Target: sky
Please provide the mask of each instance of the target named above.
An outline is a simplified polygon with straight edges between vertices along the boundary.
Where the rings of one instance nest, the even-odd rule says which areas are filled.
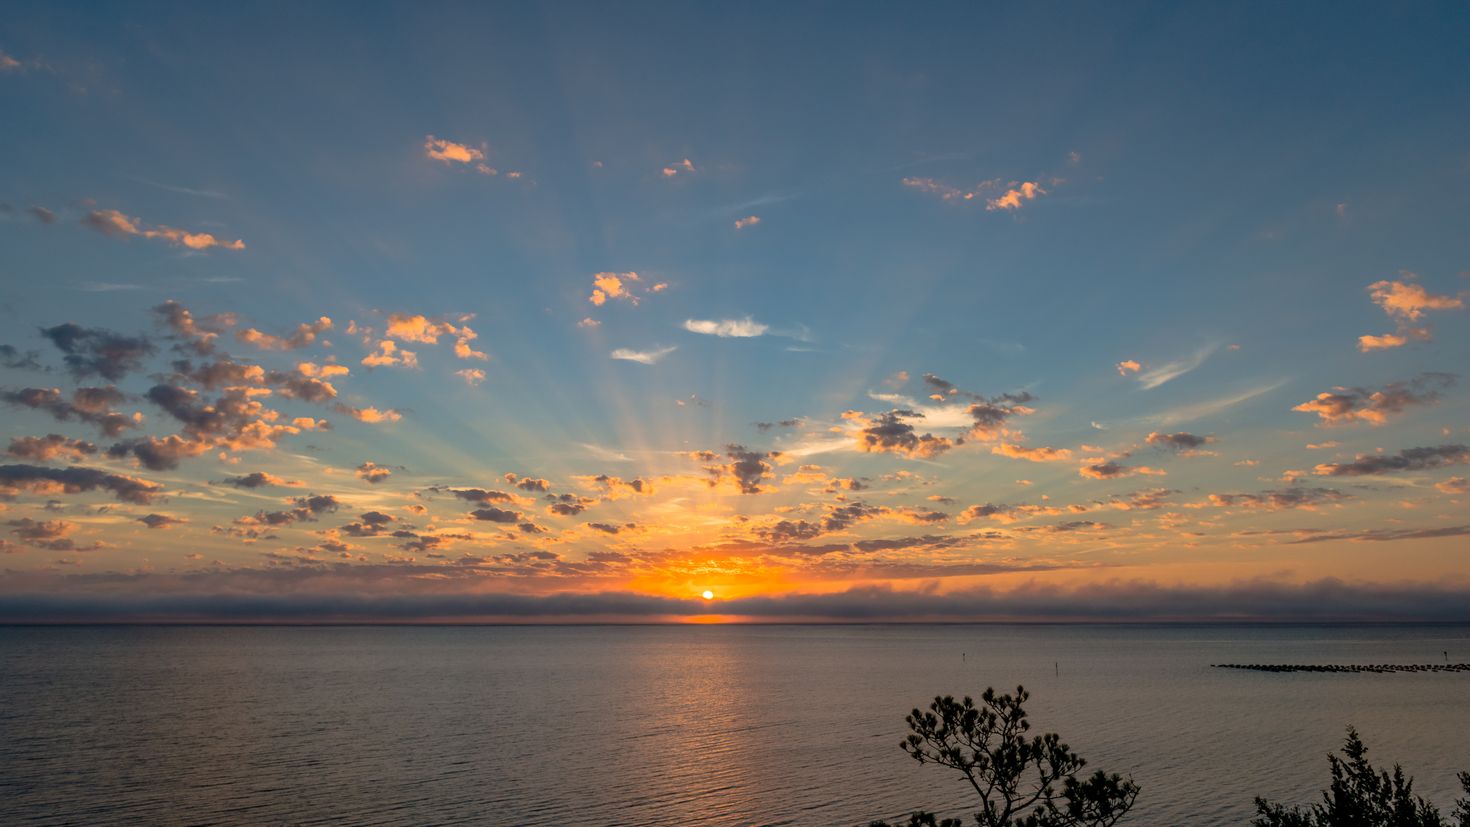
[[[1462,4],[772,4],[9,4],[0,13],[0,580],[0,621],[633,622],[1051,619],[1470,619],[1470,167],[1470,9]]]

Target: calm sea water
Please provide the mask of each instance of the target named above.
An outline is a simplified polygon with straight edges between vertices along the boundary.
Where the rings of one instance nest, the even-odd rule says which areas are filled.
[[[967,812],[966,788],[945,770],[916,764],[899,750],[905,712],[939,693],[977,693],[986,686],[1028,686],[1034,723],[1060,734],[1095,767],[1131,774],[1144,790],[1129,824],[1222,825],[1248,822],[1253,795],[1304,802],[1327,782],[1326,753],[1339,747],[1346,724],[1357,725],[1377,760],[1403,762],[1420,791],[1450,809],[1457,769],[1470,769],[1470,674],[1274,674],[1209,669],[1210,662],[1419,663],[1470,659],[1467,627],[942,626],[263,628],[0,628],[0,824],[108,824],[112,823],[636,825],[852,825],[926,806],[955,816]]]

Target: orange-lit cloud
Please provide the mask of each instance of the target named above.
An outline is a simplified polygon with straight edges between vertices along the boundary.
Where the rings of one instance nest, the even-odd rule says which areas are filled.
[[[1021,208],[1026,201],[1033,200],[1040,195],[1048,192],[1035,182],[1013,183],[1009,189],[1001,195],[987,201],[987,210],[1016,210]]]
[[[333,323],[329,317],[323,316],[314,322],[300,324],[290,336],[282,337],[266,333],[254,328],[247,328],[236,332],[236,338],[240,341],[263,350],[285,351],[298,349],[313,344],[322,333],[332,329]]]
[[[246,245],[240,240],[228,241],[220,239],[208,232],[192,232],[162,225],[146,226],[138,219],[130,217],[117,210],[91,210],[82,220],[83,224],[105,235],[126,237],[131,236],[162,240],[177,246],[183,246],[193,250],[205,250],[216,247],[231,250],[244,250]]]

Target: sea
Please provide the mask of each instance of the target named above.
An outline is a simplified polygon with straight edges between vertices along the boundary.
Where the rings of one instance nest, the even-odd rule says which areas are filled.
[[[1404,664],[1470,660],[1470,627],[1381,625],[985,625],[0,627],[0,825],[188,824],[297,825],[863,825],[921,808],[970,819],[974,793],[949,769],[917,764],[900,749],[907,713],[941,695],[1026,687],[1033,732],[1056,732],[1094,768],[1131,776],[1142,791],[1125,825],[1247,825],[1257,796],[1290,803],[1311,803],[1328,782],[1328,753],[1340,748],[1348,725],[1358,728],[1376,764],[1402,763],[1419,792],[1448,812],[1457,793],[1456,770],[1470,770],[1470,673],[1274,673],[1211,668],[1214,663]]]

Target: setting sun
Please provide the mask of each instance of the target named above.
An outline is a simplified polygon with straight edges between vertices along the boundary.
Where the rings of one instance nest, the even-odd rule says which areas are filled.
[[[704,600],[712,600],[715,596],[713,592],[709,590],[706,590],[701,593]]]

